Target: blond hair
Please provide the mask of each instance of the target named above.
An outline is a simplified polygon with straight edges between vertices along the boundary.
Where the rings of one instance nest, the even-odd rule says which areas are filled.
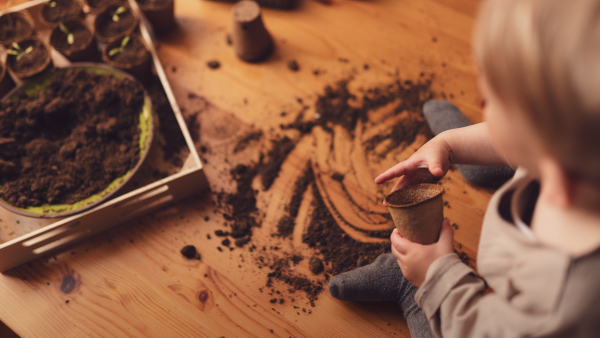
[[[569,173],[574,174],[589,182],[600,186],[600,0],[485,0],[480,11],[474,41],[475,59],[492,90],[502,101],[523,111],[547,150]]]

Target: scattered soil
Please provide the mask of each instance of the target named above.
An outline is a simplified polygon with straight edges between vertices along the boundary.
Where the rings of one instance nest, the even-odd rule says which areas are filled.
[[[0,153],[0,160],[7,165],[2,166],[4,171],[0,174],[0,183],[3,187],[0,196],[12,205],[23,208],[45,204],[70,204],[88,197],[101,191],[113,181],[135,166],[139,159],[139,140],[138,117],[143,104],[143,91],[139,84],[126,78],[116,78],[111,75],[90,74],[82,70],[70,70],[51,81],[49,87],[30,98],[24,95],[0,103],[0,137],[12,143],[13,154]]]
[[[69,30],[73,35],[74,40],[73,44],[69,44],[67,39],[68,35],[63,33],[60,29],[56,28],[51,37],[51,45],[61,52],[75,50],[81,50],[85,48],[88,44],[92,35],[91,31],[83,24],[75,24],[69,28],[68,26]]]
[[[20,40],[30,34],[32,28],[25,18],[20,15],[16,13],[9,13],[0,16],[0,41]]]
[[[299,67],[296,61],[294,60],[292,60],[287,63],[289,69],[295,72],[299,70]]]
[[[111,56],[107,53],[109,59],[119,66],[130,66],[136,64],[140,64],[146,59],[150,57],[149,52],[142,40],[138,36],[132,35],[129,41],[125,47],[123,47],[122,51]],[[109,51],[113,48],[119,47],[122,40],[117,41],[119,42],[112,43],[108,45],[107,50]]]
[[[316,275],[324,271],[324,267],[323,262],[320,258],[316,256],[312,256],[309,261],[309,268],[312,273]]]
[[[396,191],[392,193],[386,197],[386,202],[392,205],[399,205],[397,206],[419,203],[434,197],[440,193],[439,189],[437,189],[428,185],[413,185]]]
[[[197,251],[194,245],[188,245],[184,247],[183,247],[180,252],[185,257],[189,259],[194,259],[201,260],[201,256]]]
[[[27,73],[30,71],[41,71],[50,56],[49,52],[41,41],[37,40],[26,40],[18,44],[23,51],[32,45],[33,49],[30,53],[24,53],[20,60],[17,61],[17,56],[13,55],[8,55],[7,63],[9,68],[13,70],[16,73],[22,74]]]
[[[220,67],[220,62],[215,60],[212,60],[207,62],[207,66],[212,69],[216,69]]]
[[[257,141],[263,136],[263,132],[259,130],[259,131],[249,133],[244,137],[239,140],[233,150],[233,153],[237,153],[242,151],[246,149],[252,142]]]
[[[279,175],[279,172],[283,163],[289,154],[295,147],[296,143],[286,136],[283,137],[283,138],[272,140],[272,146],[267,155],[267,159],[262,158],[260,162],[261,162],[259,167],[263,186],[263,190],[267,191]]]
[[[292,235],[295,225],[295,218],[297,217],[301,202],[302,202],[302,198],[309,185],[314,181],[314,175],[309,162],[305,168],[302,176],[298,178],[294,185],[294,190],[291,201],[286,209],[286,215],[282,217],[277,226],[278,231],[275,235],[285,238]]]
[[[76,17],[82,13],[81,6],[77,0],[52,0],[43,6],[41,13],[44,19],[50,23],[55,24],[59,22],[63,21],[68,18]],[[55,7],[52,7],[48,4],[51,2],[57,3]]]
[[[102,37],[109,38],[113,38],[118,36],[126,32],[132,28],[136,23],[136,21],[132,13],[130,8],[126,6],[127,10],[119,15],[119,21],[114,21],[112,17],[119,5],[111,5],[104,10],[99,16],[96,22],[96,30]]]

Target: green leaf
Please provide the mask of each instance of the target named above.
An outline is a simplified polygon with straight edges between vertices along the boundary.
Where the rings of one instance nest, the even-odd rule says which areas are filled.
[[[120,19],[118,15],[116,13],[112,16],[112,20],[115,22],[119,22]]]
[[[120,14],[124,13],[127,9],[125,6],[121,6],[117,8],[115,12],[115,14]]]
[[[17,51],[13,49],[9,49],[7,52],[8,54],[13,55],[17,55],[19,54],[18,51]]]
[[[23,54],[18,54],[16,58],[16,61],[20,61],[23,56]]]
[[[32,49],[33,51],[33,46],[29,46],[29,47],[25,49],[24,54],[28,54],[31,53]]]
[[[70,32],[67,36],[67,42],[72,45],[74,42],[74,35],[71,33]]]
[[[59,29],[65,34],[70,34],[70,32],[66,26],[61,22],[60,24],[59,22]]]
[[[15,50],[21,50],[20,45],[19,47],[18,43],[14,42],[12,42],[12,45]]]
[[[130,40],[130,36],[128,35],[129,36],[125,36],[122,41],[121,43],[121,47],[125,47],[128,43]]]
[[[49,4],[51,8],[55,8],[57,5],[57,3],[55,2],[50,2],[50,4]]]
[[[116,47],[118,48],[115,48],[109,51],[109,56],[112,56],[116,54],[121,52],[122,50],[122,48],[120,47]]]

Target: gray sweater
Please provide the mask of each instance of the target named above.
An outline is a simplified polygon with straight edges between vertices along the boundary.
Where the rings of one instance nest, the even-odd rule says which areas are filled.
[[[461,262],[456,254],[450,254],[437,259],[428,269],[425,281],[416,294],[415,299],[427,315],[434,333],[439,337],[600,337],[600,249],[579,257],[574,257],[538,242],[525,228],[529,222],[537,197],[537,182],[528,177],[524,171],[518,170],[513,179],[496,192],[490,202],[483,223],[477,258],[478,270],[485,281],[476,276],[473,270]],[[485,293],[487,283],[493,289],[493,293]]]

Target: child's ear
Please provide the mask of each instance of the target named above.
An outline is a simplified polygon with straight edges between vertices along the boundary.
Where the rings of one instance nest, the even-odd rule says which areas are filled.
[[[550,204],[560,208],[568,208],[573,205],[575,188],[576,188],[577,182],[557,161],[549,157],[545,157],[541,159],[539,166],[539,170],[541,181],[541,188],[546,199]]]

